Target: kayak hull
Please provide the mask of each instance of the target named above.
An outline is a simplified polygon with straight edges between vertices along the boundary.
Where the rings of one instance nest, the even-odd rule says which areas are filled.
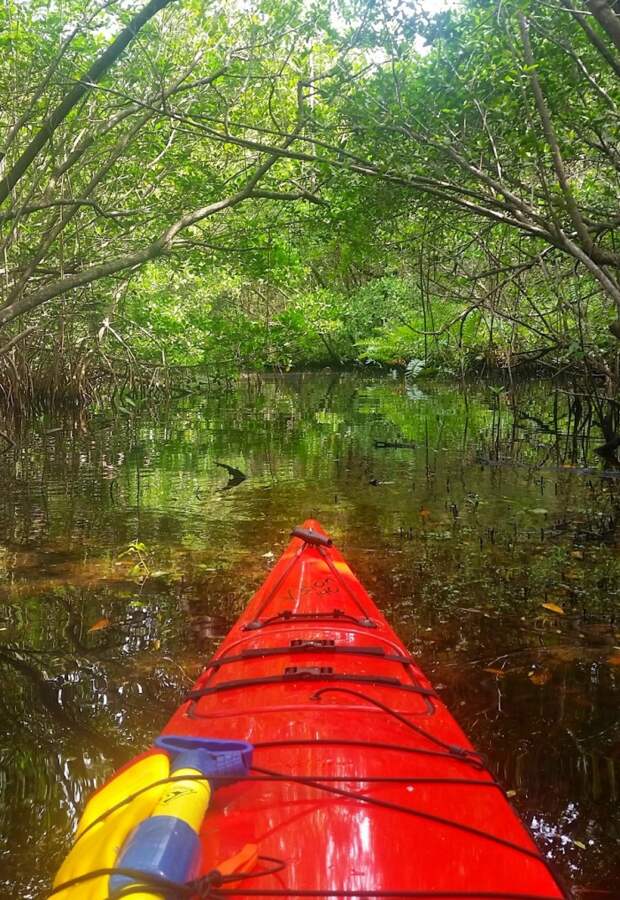
[[[506,797],[418,665],[316,521],[309,520],[298,530],[283,554],[168,723],[158,742],[181,737],[250,742],[253,747],[252,767],[246,776],[217,786],[197,827],[199,853],[193,876],[204,876],[254,846],[258,854],[241,880],[222,886],[216,895],[259,896],[478,898],[541,900],[567,896]],[[160,813],[169,801],[180,806],[189,783],[158,800]],[[61,900],[87,895],[62,892]]]
[[[427,679],[336,549],[295,537],[193,687],[194,697],[177,710],[164,732],[244,740],[253,743],[255,767],[283,776],[281,780],[244,781],[219,790],[202,828],[203,873],[238,852],[243,843],[257,843],[262,855],[282,860],[286,866],[278,876],[259,876],[242,884],[249,889],[335,892],[428,892],[429,898],[441,891],[465,896],[536,895],[552,897],[564,896],[518,816]],[[302,527],[316,535],[325,535],[318,523],[309,519]],[[312,779],[331,792],[301,782]]]

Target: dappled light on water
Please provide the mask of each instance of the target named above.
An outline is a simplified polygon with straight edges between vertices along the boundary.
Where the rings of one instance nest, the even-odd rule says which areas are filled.
[[[463,394],[452,383],[409,386],[397,380],[323,374],[245,381],[233,389],[113,415],[105,410],[80,425],[59,418],[28,430],[4,456],[0,477],[0,624],[3,871],[1,896],[40,897],[65,850],[86,796],[113,768],[147,745],[284,548],[290,528],[310,515],[321,520],[498,776],[539,842],[582,896],[619,896],[620,880],[618,778],[620,671],[618,522],[620,491],[616,470],[604,472],[585,434],[572,434],[549,385],[520,386],[510,393],[475,385]]]

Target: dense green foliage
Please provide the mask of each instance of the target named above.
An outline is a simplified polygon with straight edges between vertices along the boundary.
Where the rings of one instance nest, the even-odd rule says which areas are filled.
[[[124,0],[101,5],[79,0],[61,5],[7,0],[0,13],[0,147],[0,245],[4,259],[0,310],[2,390],[7,399],[51,385],[58,396],[78,391],[94,370],[113,373],[143,366],[204,364],[217,374],[249,369],[379,363],[453,372],[488,368],[571,368],[588,376],[609,399],[617,393],[617,338],[620,312],[617,124],[620,114],[620,19],[611,1],[464,0],[432,18],[421,3],[257,0],[242,8],[232,0],[153,0],[146,6]]]

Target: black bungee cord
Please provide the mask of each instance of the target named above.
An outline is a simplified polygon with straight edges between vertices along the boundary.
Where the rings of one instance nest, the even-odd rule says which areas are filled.
[[[380,709],[435,745],[440,747],[449,754],[468,761],[473,765],[484,769],[484,763],[480,753],[448,742],[434,735],[378,699],[358,690],[347,688],[327,686],[318,690],[311,695],[311,699],[319,701],[324,693],[339,693],[351,695],[364,700]]]
[[[199,900],[213,896],[212,890],[226,884],[276,874],[287,866],[284,860],[259,854],[258,860],[271,864],[269,867],[249,872],[239,872],[223,875],[219,870],[215,869],[200,877],[185,883],[177,882],[133,868],[117,867],[106,867],[88,872],[68,880],[54,887],[50,893],[50,897],[63,891],[101,877],[122,876],[133,879],[134,883],[120,888],[108,896],[105,900],[115,900],[139,892],[152,889],[169,898],[199,898]]]

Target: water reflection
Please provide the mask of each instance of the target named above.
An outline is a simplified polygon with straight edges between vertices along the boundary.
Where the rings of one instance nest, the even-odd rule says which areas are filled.
[[[547,852],[579,887],[620,893],[618,787],[620,638],[617,621],[620,564],[617,549],[619,486],[614,472],[603,475],[584,435],[572,436],[548,385],[524,386],[505,397],[482,385],[463,395],[452,385],[405,386],[396,381],[347,376],[315,375],[246,382],[227,392],[78,421],[45,421],[26,431],[0,467],[0,659],[4,688],[0,696],[2,823],[1,896],[37,897],[59,861],[85,796],[112,768],[148,742],[274,561],[292,524],[313,514],[324,522],[479,747],[484,751]]]

